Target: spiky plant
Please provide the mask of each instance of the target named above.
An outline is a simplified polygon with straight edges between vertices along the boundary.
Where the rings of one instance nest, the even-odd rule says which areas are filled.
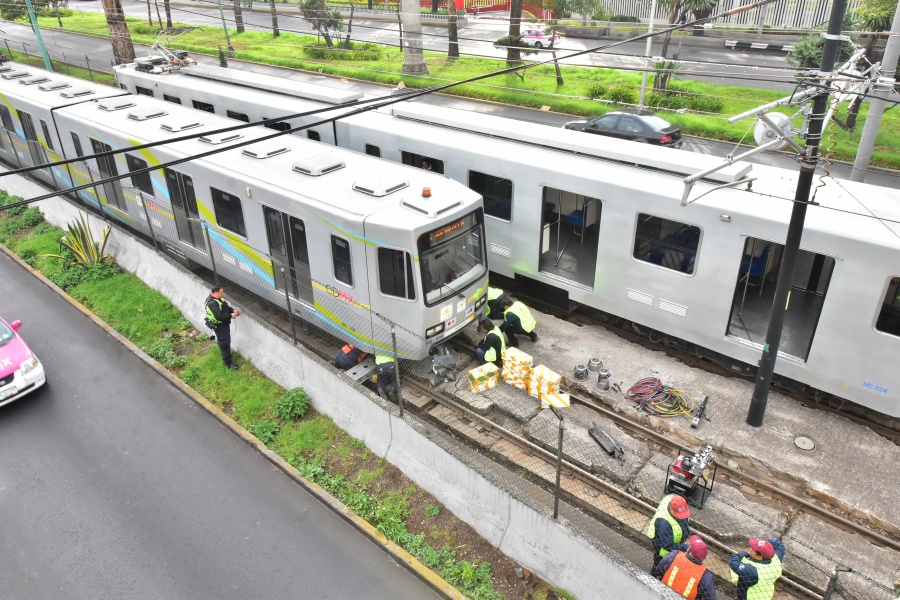
[[[67,262],[72,265],[85,269],[95,264],[108,264],[113,262],[113,258],[104,252],[110,232],[110,226],[106,226],[101,233],[101,238],[99,242],[95,242],[87,217],[82,214],[78,220],[68,225],[67,233],[60,238],[59,243],[61,248],[69,251],[71,256],[56,254],[44,255],[47,257],[58,258]]]

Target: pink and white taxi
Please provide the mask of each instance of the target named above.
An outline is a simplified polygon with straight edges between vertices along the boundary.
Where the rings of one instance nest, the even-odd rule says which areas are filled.
[[[8,323],[0,317],[0,406],[7,404],[37,389],[46,383],[46,377],[43,366],[26,343],[18,333],[22,321],[15,321]]]

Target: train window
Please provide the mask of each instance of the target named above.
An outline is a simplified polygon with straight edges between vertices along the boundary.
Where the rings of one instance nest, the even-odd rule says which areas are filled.
[[[321,138],[320,133],[314,130],[307,130],[307,135],[308,139],[315,141],[321,141]]]
[[[41,125],[47,147],[50,151],[55,151],[51,135],[47,124],[44,120],[40,120]]]
[[[305,225],[303,221],[294,217],[290,217],[291,236],[294,258],[296,262],[308,267],[309,265],[309,257]]]
[[[139,86],[135,86],[136,94],[138,95],[142,95],[152,97],[154,97],[154,92],[150,89]]]
[[[166,101],[177,104],[181,105],[181,101],[179,97],[166,94],[163,94],[163,99]]]
[[[230,110],[226,110],[226,115],[227,117],[249,123],[250,121],[249,117],[247,114],[234,111]]]
[[[150,172],[135,174],[133,172],[148,168],[148,163],[141,159],[135,157],[129,154],[125,155],[127,165],[130,173],[133,184],[144,193],[153,197],[154,194]]]
[[[413,166],[438,173],[444,174],[444,162],[440,160],[427,156],[419,154],[403,151],[402,154],[402,164]]]
[[[469,188],[483,195],[485,214],[507,221],[511,221],[512,199],[512,181],[474,171],[469,171]]]
[[[287,131],[291,129],[291,125],[287,122],[274,122],[265,124],[265,127],[275,130],[280,131]],[[266,120],[266,117],[263,117],[263,120]]]
[[[900,336],[900,277],[893,277],[889,284],[883,300],[882,305],[876,324],[876,330],[884,332],[896,336]]]
[[[412,275],[412,262],[410,254],[406,251],[378,247],[378,259],[379,281],[380,290],[383,294],[411,300],[415,299],[414,281]]]
[[[365,153],[370,156],[381,157],[380,147],[373,145],[369,144],[365,144]]]
[[[235,233],[246,238],[246,228],[243,214],[241,201],[239,197],[235,195],[213,188],[210,189],[216,216],[216,221],[219,226]]]
[[[3,127],[8,131],[12,133],[15,129],[9,109],[4,105],[0,105],[0,118],[2,121]]]
[[[336,280],[351,286],[353,285],[350,246],[347,240],[331,235],[331,241],[333,262],[334,274]]]
[[[214,105],[201,101],[193,100],[192,103],[193,107],[196,109],[211,113],[215,113]]]
[[[121,184],[120,180],[116,179],[102,185],[105,197],[107,203],[123,211],[127,211],[127,204],[122,192]],[[114,155],[104,155],[96,158],[99,171],[100,178],[104,179],[118,177],[118,172]],[[89,137],[93,151],[96,155],[105,152],[110,152],[114,149],[109,145]]]
[[[419,262],[422,285],[426,306],[432,306],[447,298],[452,298],[469,285],[485,274],[486,270],[484,239],[483,210],[479,209],[466,215],[452,220],[439,227],[421,235],[418,240]]]
[[[634,258],[687,274],[693,274],[701,235],[701,231],[699,227],[647,214],[641,213],[638,217],[633,254]]]
[[[75,151],[78,158],[82,158],[84,155],[79,136],[73,131],[71,134]]]

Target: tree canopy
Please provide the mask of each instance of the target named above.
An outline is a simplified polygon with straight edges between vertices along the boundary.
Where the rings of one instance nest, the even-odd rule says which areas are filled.
[[[858,8],[854,14],[860,28],[867,31],[886,31],[890,29],[892,25],[894,15],[898,4],[898,0],[862,0]]]

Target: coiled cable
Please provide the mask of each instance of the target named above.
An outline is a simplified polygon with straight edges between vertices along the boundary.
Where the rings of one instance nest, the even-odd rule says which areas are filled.
[[[649,377],[638,380],[628,391],[625,396],[637,403],[637,409],[642,410],[652,415],[666,418],[680,416],[689,416],[695,411],[695,402],[688,393],[673,387],[665,386],[659,378]]]

